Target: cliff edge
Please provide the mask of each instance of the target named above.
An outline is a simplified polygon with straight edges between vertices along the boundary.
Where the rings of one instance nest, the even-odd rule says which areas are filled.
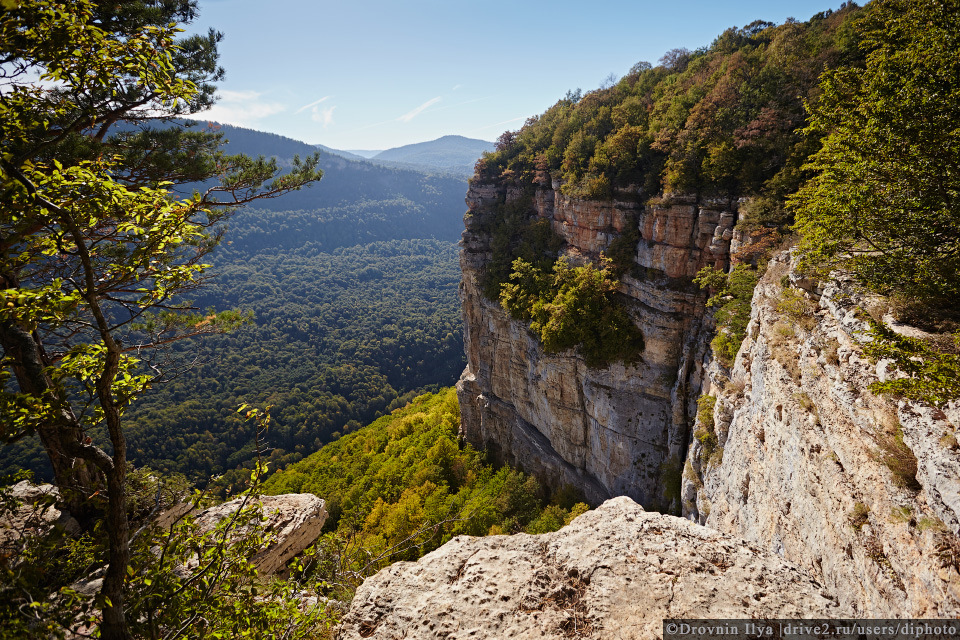
[[[826,617],[848,616],[851,611],[803,572],[770,552],[678,517],[646,512],[630,499],[621,496],[581,516],[559,532],[537,535],[458,537],[418,561],[396,563],[362,584],[338,632],[338,640],[415,636],[419,638],[651,638],[661,636],[663,618],[747,618],[804,617],[813,612]]]
[[[692,421],[691,397],[694,401],[700,384],[693,363],[702,357],[705,347],[703,296],[691,280],[705,264],[725,266],[729,253],[734,215],[722,203],[699,205],[684,198],[654,206],[639,205],[637,194],[623,193],[609,202],[593,201],[563,196],[558,184],[538,186],[526,215],[546,222],[565,243],[564,255],[573,262],[596,259],[631,225],[637,225],[642,236],[635,249],[635,268],[621,277],[618,297],[643,335],[645,347],[639,364],[613,363],[604,368],[588,368],[577,349],[547,354],[524,322],[511,318],[498,302],[484,297],[482,280],[492,258],[490,227],[495,208],[521,200],[520,192],[507,185],[474,181],[468,192],[461,256],[463,310],[467,366],[457,385],[464,433],[471,443],[492,453],[495,459],[532,473],[554,489],[573,484],[594,504],[615,495],[626,495],[650,509],[679,510],[679,475]]]

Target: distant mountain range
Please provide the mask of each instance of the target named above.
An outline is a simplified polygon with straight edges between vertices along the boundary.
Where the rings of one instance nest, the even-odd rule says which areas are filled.
[[[463,177],[472,177],[475,163],[485,151],[494,151],[494,143],[482,140],[455,135],[447,135],[432,141],[412,144],[380,151],[366,150],[341,151],[317,144],[316,148],[350,159],[368,159],[384,166],[434,172],[439,171]]]

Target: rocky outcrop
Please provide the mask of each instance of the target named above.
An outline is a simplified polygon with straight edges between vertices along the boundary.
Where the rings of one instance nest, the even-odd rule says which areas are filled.
[[[704,390],[717,398],[712,417],[721,450],[706,458],[700,442],[693,439],[684,474],[684,513],[694,520],[745,539],[806,569],[860,616],[958,617],[960,608],[960,454],[955,441],[960,409],[956,404],[944,411],[878,397],[866,391],[870,383],[887,374],[886,363],[873,364],[862,353],[868,311],[883,316],[883,301],[866,297],[849,282],[840,280],[818,288],[796,276],[785,253],[773,260],[756,290],[748,335],[730,372],[707,359],[701,363],[709,378]],[[785,287],[793,287],[792,313],[782,312]],[[912,457],[916,465],[915,481],[910,474]]]
[[[598,257],[630,224],[636,224],[641,235],[635,258],[638,268],[621,279],[620,296],[645,339],[643,361],[635,366],[615,364],[603,369],[589,369],[575,350],[547,355],[524,324],[510,318],[498,303],[484,298],[480,281],[492,255],[488,228],[495,204],[519,198],[517,190],[485,183],[473,183],[467,195],[468,211],[461,252],[463,313],[468,364],[458,385],[464,435],[476,446],[485,448],[501,461],[533,473],[550,486],[575,485],[595,504],[612,495],[627,495],[650,508],[679,508],[679,473],[689,434],[691,395],[700,387],[693,364],[703,349],[703,297],[690,280],[704,264],[726,264],[734,215],[719,204],[700,205],[682,198],[652,206],[638,204],[636,194],[624,194],[606,203],[563,197],[556,185],[537,189],[529,214],[548,220],[556,233],[566,241],[565,253],[573,260]]]
[[[261,576],[274,574],[282,569],[287,562],[313,544],[320,535],[328,514],[323,500],[312,494],[286,494],[275,496],[261,496],[257,499],[264,518],[263,529],[272,539],[271,543],[251,559]],[[195,515],[195,521],[201,533],[212,531],[225,519],[233,516],[243,505],[243,497],[202,510]],[[183,510],[172,510],[158,518],[158,526],[164,527],[184,515]],[[243,536],[245,532],[241,527],[234,535]]]
[[[849,615],[852,611],[805,574],[776,555],[680,518],[645,511],[630,499],[621,496],[579,517],[558,532],[539,535],[494,536],[484,538],[458,537],[415,563],[398,562],[361,585],[339,631],[338,639],[415,637],[423,639],[496,638],[659,638],[663,618],[784,618],[809,616],[812,611],[827,618]]]
[[[69,513],[59,508],[60,495],[57,488],[49,484],[36,485],[25,480],[17,483],[5,490],[2,499],[3,507],[0,511],[0,555],[16,557],[22,545],[27,543],[29,538],[45,535],[57,526],[70,533],[79,533],[79,524]]]
[[[883,319],[898,332],[917,332],[893,322],[882,299],[867,296],[849,281],[813,282],[800,277],[791,269],[789,253],[773,257],[755,293],[748,334],[730,371],[711,358],[711,318],[690,278],[706,264],[725,266],[733,259],[753,260],[772,245],[771,231],[759,229],[752,236],[733,229],[735,218],[729,207],[680,199],[642,206],[628,196],[605,203],[573,199],[540,185],[531,214],[549,220],[571,259],[595,258],[632,223],[640,231],[633,270],[621,280],[620,297],[645,336],[646,348],[640,365],[589,369],[576,352],[545,354],[527,328],[481,294],[480,282],[490,258],[490,205],[518,197],[518,192],[483,183],[471,185],[461,259],[463,307],[468,365],[458,385],[464,434],[476,445],[556,486],[574,484],[594,503],[615,495],[628,495],[648,508],[681,513],[690,519],[744,539],[801,567],[837,595],[843,607],[862,616],[960,617],[960,404],[938,409],[876,396],[867,390],[872,382],[893,374],[885,362],[873,363],[863,353],[868,314]],[[712,395],[716,403],[697,422],[697,398]],[[714,440],[693,436],[713,430]]]

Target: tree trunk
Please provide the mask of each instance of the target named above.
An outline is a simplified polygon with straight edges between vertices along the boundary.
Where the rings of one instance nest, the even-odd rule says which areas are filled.
[[[14,372],[21,392],[36,396],[53,396],[54,411],[37,431],[50,461],[62,500],[68,511],[81,522],[88,521],[95,513],[87,498],[102,485],[96,466],[92,462],[67,453],[82,444],[85,436],[69,404],[56,397],[56,390],[44,369],[48,363],[38,336],[9,321],[0,321],[0,340],[4,353]],[[0,277],[0,284],[4,284],[5,278]]]
[[[107,640],[129,640],[133,637],[128,627],[125,615],[125,589],[126,571],[130,560],[129,537],[129,525],[126,513],[126,497],[124,486],[125,466],[116,466],[108,475],[109,508],[106,521],[109,539],[109,563],[101,591],[105,599],[101,629],[101,637]]]

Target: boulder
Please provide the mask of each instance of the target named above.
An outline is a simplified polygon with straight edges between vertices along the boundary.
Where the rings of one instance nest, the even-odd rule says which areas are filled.
[[[50,484],[37,485],[25,480],[14,485],[5,491],[4,503],[13,498],[19,505],[0,510],[0,547],[5,548],[18,545],[25,537],[43,535],[49,532],[54,526],[58,525],[68,532],[75,533],[79,531],[79,525],[70,514],[58,508],[60,494],[56,487]]]
[[[273,495],[259,497],[265,519],[264,528],[274,535],[276,541],[251,558],[260,575],[270,575],[276,573],[291,559],[303,551],[319,537],[327,516],[323,500],[312,494]],[[195,519],[202,532],[212,531],[224,518],[232,516],[242,505],[243,497],[202,510],[196,514]],[[161,516],[157,523],[161,526],[166,526],[183,515],[183,511],[175,509]],[[243,535],[242,529],[236,534]]]
[[[658,638],[663,618],[768,618],[839,617],[852,613],[807,575],[775,555],[732,537],[680,518],[645,511],[628,497],[618,497],[581,516],[559,532],[537,535],[494,536],[481,538],[460,536],[415,563],[400,562],[385,569],[361,585],[338,631],[337,639],[415,637],[422,639],[499,638]]]

